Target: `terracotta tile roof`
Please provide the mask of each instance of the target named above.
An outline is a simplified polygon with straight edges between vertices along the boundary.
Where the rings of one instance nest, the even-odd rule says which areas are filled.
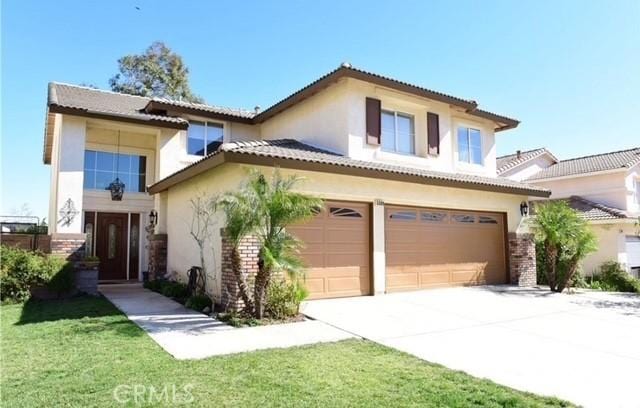
[[[498,175],[507,171],[519,165],[544,154],[549,154],[553,160],[558,161],[552,153],[545,148],[532,149],[534,150],[517,152],[513,154],[497,157],[496,162],[497,171]]]
[[[237,117],[242,118],[250,119],[257,115],[255,111],[253,111],[244,109],[232,108],[220,106],[189,102],[185,101],[179,101],[163,98],[152,98],[150,101],[177,107],[187,108],[199,111]]]
[[[478,109],[478,104],[475,100],[461,98],[378,74],[356,68],[347,63],[343,63],[336,69],[322,76],[316,80],[278,102],[254,117],[254,122],[262,122],[284,110],[290,106],[330,85],[343,77],[348,77],[357,79],[435,100],[463,108],[468,114],[501,123],[496,131],[504,130],[517,127],[519,121],[509,117]]]
[[[162,115],[147,114],[143,110],[151,99],[149,98],[101,90],[85,87],[53,82],[49,84],[48,103],[49,110],[53,112],[75,110],[79,113],[89,113],[100,114],[142,121],[156,121],[179,124],[188,124],[184,119]]]
[[[223,154],[251,156],[327,165],[336,168],[344,168],[351,169],[354,173],[358,170],[414,177],[426,184],[446,185],[452,187],[497,191],[509,193],[548,197],[550,192],[546,189],[502,178],[493,178],[457,173],[448,173],[376,162],[356,160],[290,139],[226,143],[221,145],[217,151],[149,187],[150,192],[155,193],[163,190],[178,182],[195,175],[210,168],[201,164]],[[187,172],[192,173],[187,177],[176,177]],[[202,170],[196,169],[200,166]]]
[[[154,105],[169,106],[195,113],[221,115],[230,119],[236,118],[248,123],[260,123],[328,86],[343,77],[355,78],[439,101],[463,108],[468,114],[494,121],[501,124],[495,131],[516,127],[519,122],[512,118],[479,109],[476,101],[457,97],[356,68],[348,64],[343,64],[336,69],[323,76],[259,113],[249,110],[171,100],[164,98],[151,98],[135,96],[73,85],[53,82],[49,84],[49,107],[62,107],[90,113],[109,114],[118,117],[127,117],[137,120],[156,120],[184,124],[182,119],[155,113]]]
[[[543,170],[528,178],[528,181],[581,174],[620,169],[626,169],[640,163],[640,147],[630,149],[582,157],[559,161],[559,162]]]
[[[545,201],[536,201],[532,202],[532,214],[535,214],[535,207],[536,203],[542,203],[552,201],[565,201],[573,209],[577,211],[580,217],[588,221],[614,220],[630,218],[623,210],[592,201],[580,196],[571,196],[570,198]]]

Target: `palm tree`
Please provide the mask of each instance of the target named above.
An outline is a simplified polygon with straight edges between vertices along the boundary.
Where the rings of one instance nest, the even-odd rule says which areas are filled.
[[[569,286],[578,269],[580,262],[590,253],[597,249],[597,240],[586,221],[579,217],[576,211],[572,209],[563,201],[553,201],[536,206],[536,213],[533,223],[533,229],[536,241],[544,252],[544,263],[543,268],[546,274],[550,288],[553,292],[561,292]]]
[[[254,283],[253,298],[251,303],[253,316],[259,319],[263,317],[266,292],[274,274],[285,274],[295,282],[301,273],[303,266],[298,254],[301,243],[292,235],[287,232],[286,227],[311,218],[322,209],[322,199],[291,191],[301,178],[294,176],[283,178],[277,169],[269,182],[261,172],[253,170],[247,183],[239,191],[225,194],[220,202],[227,217],[227,236],[237,245],[242,238],[248,235],[255,235],[260,243],[258,270]],[[234,250],[232,262],[240,264],[239,254]],[[241,294],[247,305],[248,292],[240,288]],[[236,276],[243,276],[239,268]]]
[[[214,204],[214,208],[221,208],[224,213],[226,218],[225,231],[225,238],[231,242],[231,267],[236,280],[241,297],[244,303],[244,310],[249,313],[253,313],[254,307],[250,294],[248,284],[242,272],[242,264],[239,251],[239,246],[242,239],[251,234],[256,226],[257,222],[252,204],[249,200],[248,196],[242,192],[232,192],[224,195]]]

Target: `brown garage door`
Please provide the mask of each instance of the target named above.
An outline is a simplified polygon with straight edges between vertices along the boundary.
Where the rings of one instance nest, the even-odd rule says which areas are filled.
[[[302,225],[288,228],[290,231],[306,244],[300,253],[308,268],[305,277],[307,287],[310,292],[309,298],[314,299],[365,295],[370,293],[370,213],[368,204],[340,202],[327,202],[324,210],[312,220]]]
[[[386,208],[385,234],[386,248],[386,288],[388,292],[443,286],[491,284],[506,283],[506,269],[504,223],[504,214],[494,213],[390,206]]]

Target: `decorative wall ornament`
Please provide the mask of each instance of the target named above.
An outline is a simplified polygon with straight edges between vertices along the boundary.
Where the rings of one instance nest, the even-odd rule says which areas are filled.
[[[70,226],[76,216],[79,212],[75,207],[74,203],[71,198],[68,198],[62,208],[59,211],[60,218],[58,222],[64,226]]]

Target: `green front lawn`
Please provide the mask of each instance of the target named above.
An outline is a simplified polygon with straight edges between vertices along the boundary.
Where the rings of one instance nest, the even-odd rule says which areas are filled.
[[[139,405],[170,405],[174,394],[178,403],[193,398],[192,406],[519,406],[568,406],[564,402],[520,392],[422,361],[405,354],[365,341],[349,341],[281,350],[265,351],[193,361],[177,361],[167,354],[142,331],[104,299],[79,298],[67,301],[28,302],[24,305],[2,306],[1,347],[1,406],[12,407],[55,406],[120,406],[114,398],[114,388],[120,401],[129,401],[127,405],[134,406],[136,393]]]

